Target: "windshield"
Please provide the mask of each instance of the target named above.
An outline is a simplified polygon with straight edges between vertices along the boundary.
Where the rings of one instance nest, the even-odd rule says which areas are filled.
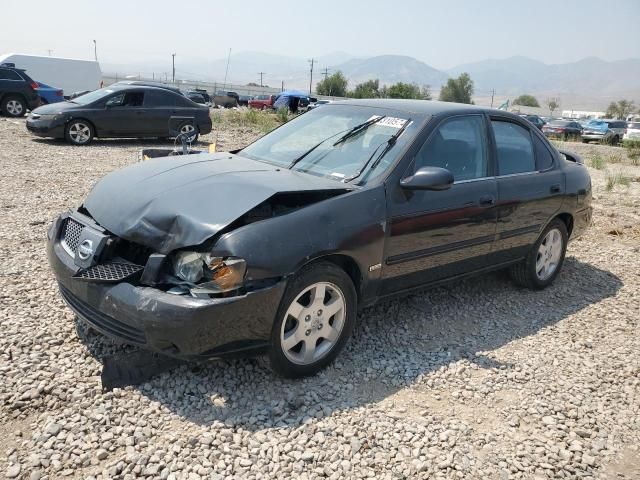
[[[364,183],[386,171],[402,149],[414,136],[417,129],[416,122],[411,120],[406,113],[376,108],[341,105],[331,105],[324,108],[310,111],[289,122],[240,151],[238,154],[256,160],[263,161],[280,166],[342,181],[348,181],[357,174],[366,164],[367,168],[358,177],[359,183]],[[385,149],[389,141],[400,132],[397,142],[390,148]],[[354,133],[350,133],[354,127],[364,126]],[[374,161],[383,154],[379,161]]]
[[[80,96],[73,99],[72,102],[83,105],[87,105],[103,98],[115,92],[115,89],[103,88],[102,89],[96,90]]]

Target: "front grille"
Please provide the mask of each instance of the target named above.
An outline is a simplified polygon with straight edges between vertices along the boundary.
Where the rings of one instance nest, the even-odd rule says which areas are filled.
[[[89,268],[80,271],[73,277],[84,280],[99,282],[119,282],[139,274],[145,268],[142,266],[128,263],[116,262],[111,262],[93,266]]]
[[[108,334],[135,344],[142,345],[146,343],[145,333],[139,329],[119,321],[103,313],[74,296],[67,288],[60,284],[60,292],[67,304],[81,317],[93,326],[102,331]]]
[[[60,243],[67,253],[73,257],[75,257],[75,253],[79,244],[81,233],[84,227],[82,224],[70,217],[66,219],[64,225]]]

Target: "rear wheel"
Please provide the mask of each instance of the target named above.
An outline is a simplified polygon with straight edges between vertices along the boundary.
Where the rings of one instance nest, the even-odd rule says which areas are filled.
[[[80,146],[89,144],[92,140],[94,136],[93,126],[88,122],[84,120],[72,120],[67,126],[65,132],[65,137],[69,143]]]
[[[192,134],[197,131],[196,127],[191,123],[185,123],[180,126],[179,131],[182,134]],[[196,133],[192,140],[192,143],[196,143],[198,140],[199,135],[200,134]]]
[[[357,296],[351,279],[344,271],[331,263],[323,262],[304,268],[290,283],[283,297],[272,331],[269,358],[270,367],[280,375],[291,378],[313,375],[332,362],[342,349],[351,334],[355,321]]]
[[[566,226],[561,220],[557,219],[552,221],[542,233],[525,259],[520,263],[511,268],[510,273],[513,280],[520,285],[532,289],[543,289],[552,283],[561,270],[565,256],[568,237]]]
[[[27,106],[23,98],[18,96],[8,96],[3,99],[0,109],[5,115],[16,118],[24,116],[27,110]]]

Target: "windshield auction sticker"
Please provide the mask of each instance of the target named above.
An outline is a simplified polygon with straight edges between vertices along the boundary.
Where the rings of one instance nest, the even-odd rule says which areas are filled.
[[[378,126],[389,127],[398,129],[402,128],[407,121],[407,119],[400,118],[394,117],[387,117],[389,116],[383,118],[379,121],[374,124]]]

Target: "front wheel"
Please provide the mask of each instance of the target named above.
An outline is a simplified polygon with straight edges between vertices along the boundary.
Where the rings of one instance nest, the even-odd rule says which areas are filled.
[[[88,122],[84,120],[72,120],[67,126],[65,132],[65,137],[69,143],[80,146],[89,144],[92,140],[94,136],[94,131],[92,125]]]
[[[290,283],[284,295],[272,330],[269,362],[272,369],[283,377],[294,378],[313,375],[332,362],[342,349],[350,336],[355,323],[357,297],[353,283],[348,275],[340,268],[330,262],[322,262],[304,268]]]
[[[552,283],[561,270],[565,256],[568,237],[566,226],[561,220],[556,219],[549,224],[542,233],[525,259],[520,263],[513,266],[510,271],[512,279],[519,285],[532,289],[544,289]]]

